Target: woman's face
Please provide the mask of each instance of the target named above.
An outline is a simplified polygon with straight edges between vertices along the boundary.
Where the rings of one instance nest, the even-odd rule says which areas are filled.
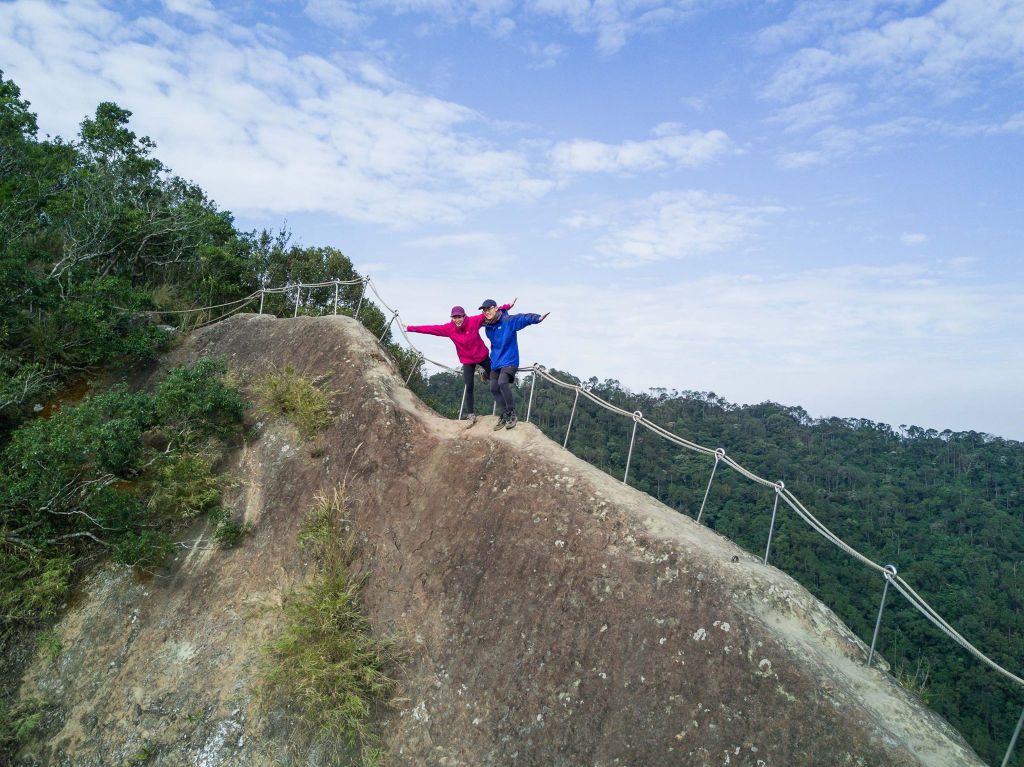
[[[455,323],[456,327],[460,327],[464,324],[465,319],[464,315],[452,315],[451,319]]]

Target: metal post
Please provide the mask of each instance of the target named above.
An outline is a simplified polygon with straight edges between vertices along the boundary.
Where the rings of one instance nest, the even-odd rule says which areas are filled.
[[[497,401],[496,399],[492,407],[492,415],[496,415],[496,407]]]
[[[358,319],[362,303],[365,296],[366,290],[367,285],[370,277],[366,276],[363,280],[361,293],[354,316],[355,319]]]
[[[531,378],[531,385],[530,394],[528,402],[528,408],[526,418],[526,422],[530,421],[535,384],[538,372],[542,368],[535,363],[533,372]]]
[[[333,312],[336,316],[338,312],[339,295],[340,287],[340,282],[336,280],[335,285],[334,310]]]
[[[1024,712],[1023,710],[1020,718],[1019,719],[1016,728],[1001,765],[1001,767],[1007,767],[1011,756],[1016,744],[1024,723]]]
[[[259,314],[262,314],[264,305],[265,290],[261,289],[260,294],[260,299]]]
[[[705,493],[696,521],[699,523],[701,519],[708,497],[711,485],[713,481],[717,467],[725,452],[723,448],[717,448],[715,454],[715,462]]]
[[[398,316],[398,312],[396,311],[385,327],[385,328],[378,340],[378,342],[382,342],[384,337],[389,330],[391,325]]]
[[[776,492],[770,526],[764,558],[764,564],[767,565],[774,527],[780,494],[784,488],[784,483],[780,481],[776,483],[775,490]]]
[[[297,286],[296,300],[295,309],[293,317],[297,317],[300,302],[301,294],[301,284]]]
[[[630,465],[634,444],[637,427],[643,416],[642,412],[638,410],[634,412],[632,417],[634,422],[632,431],[630,444],[624,476],[623,483],[627,484],[628,473]]]
[[[419,363],[417,360],[422,360],[422,355],[418,354],[413,358],[413,363],[411,366],[411,368],[406,380],[406,385],[408,386],[411,379],[418,367]]]
[[[462,399],[460,405],[460,412],[459,410],[458,420],[461,420],[466,402],[466,398],[468,391],[468,386],[464,384],[464,390]]]
[[[889,582],[897,575],[897,568],[890,564],[885,566],[884,571],[885,582],[879,610],[877,617],[872,641],[869,653],[868,665],[869,669],[871,666],[878,636],[886,599]]]
[[[577,405],[580,392],[580,389],[577,387],[572,410],[570,416],[565,438],[563,442],[563,448],[566,448],[572,424],[575,411]]]

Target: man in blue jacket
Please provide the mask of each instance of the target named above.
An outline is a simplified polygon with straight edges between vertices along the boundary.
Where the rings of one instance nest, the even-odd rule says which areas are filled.
[[[549,314],[540,315],[531,313],[511,315],[505,310],[500,310],[493,299],[486,299],[479,308],[484,314],[484,328],[491,347],[491,368],[489,382],[489,387],[495,398],[500,416],[494,430],[498,430],[504,427],[510,429],[517,424],[514,395],[511,386],[511,382],[519,366],[519,353],[517,339],[517,332],[529,325],[542,322]]]

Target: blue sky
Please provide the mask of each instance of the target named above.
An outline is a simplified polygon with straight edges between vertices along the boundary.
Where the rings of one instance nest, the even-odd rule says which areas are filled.
[[[245,228],[289,228],[303,245],[337,245],[411,323],[443,322],[451,305],[518,297],[521,311],[552,311],[548,322],[521,335],[522,358],[589,377],[616,378],[628,387],[709,390],[738,403],[771,400],[804,407],[814,416],[862,417],[891,424],[981,431],[1024,440],[1024,253],[1024,0],[773,2],[673,0],[371,0],[366,2],[155,0],[0,0],[0,66],[31,102],[44,132],[69,137],[102,100],[133,110],[133,128],[158,142],[157,156],[178,174],[196,181]],[[427,354],[455,362],[447,341],[423,337]]]

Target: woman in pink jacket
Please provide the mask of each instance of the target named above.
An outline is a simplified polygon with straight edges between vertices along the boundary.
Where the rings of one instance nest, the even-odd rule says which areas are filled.
[[[488,349],[482,340],[479,332],[484,320],[483,314],[468,316],[462,306],[453,306],[451,312],[451,322],[440,325],[405,325],[406,331],[450,338],[454,343],[459,359],[462,364],[465,384],[464,400],[467,420],[467,428],[472,427],[476,421],[474,402],[474,381],[476,365],[480,365],[483,369],[482,380],[487,381],[490,373],[490,361]],[[517,299],[511,303],[503,305],[500,309],[507,310],[513,307]]]

